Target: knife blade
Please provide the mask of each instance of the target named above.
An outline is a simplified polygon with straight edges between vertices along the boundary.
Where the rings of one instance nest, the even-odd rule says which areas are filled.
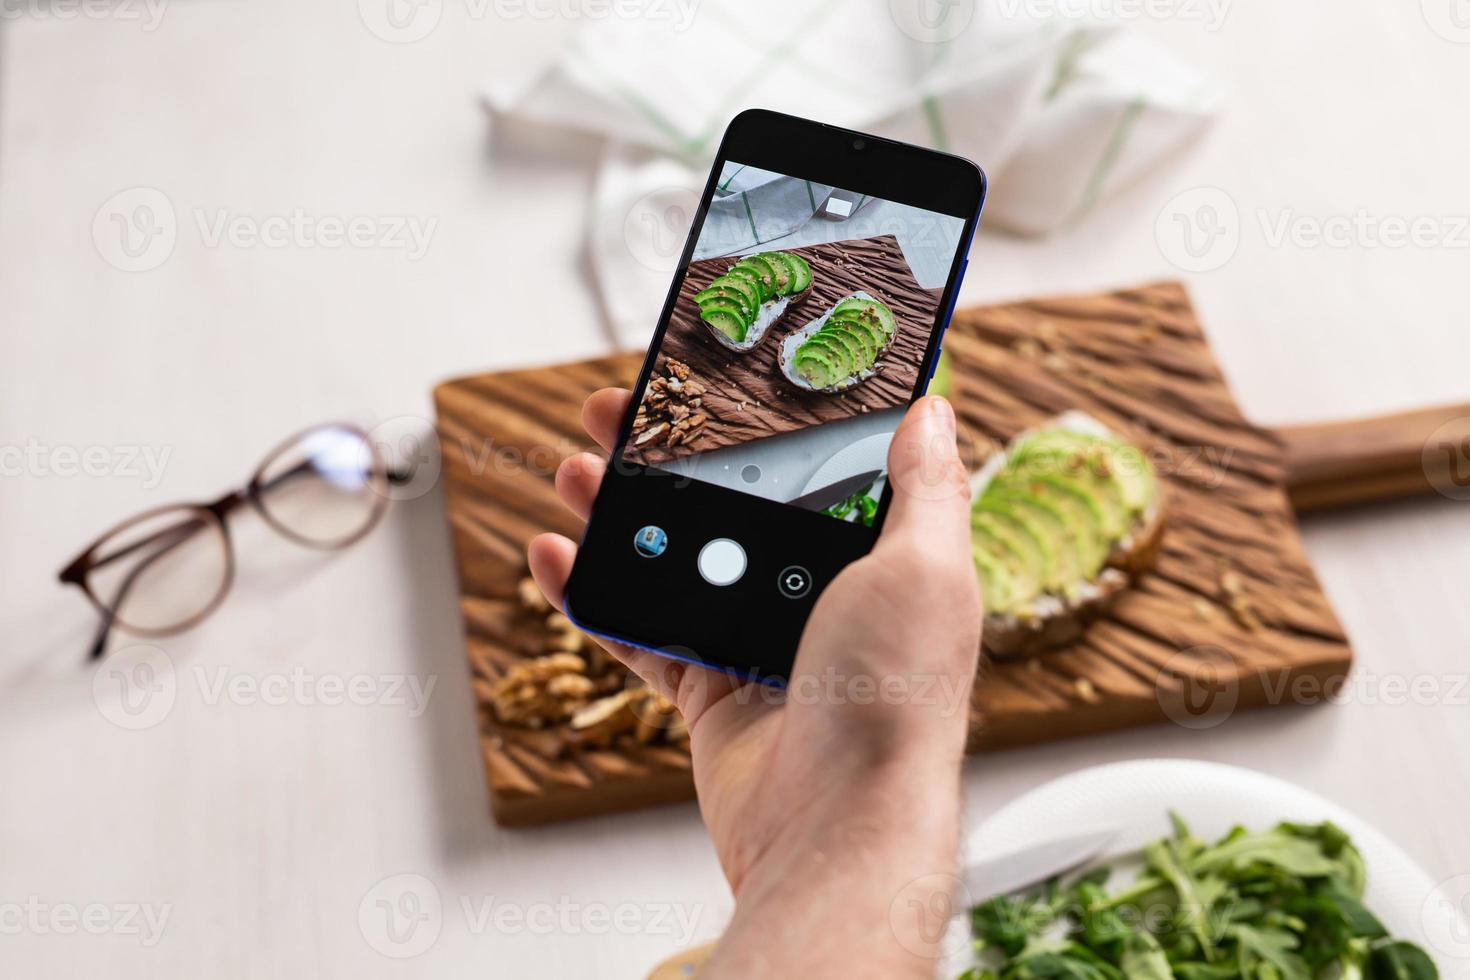
[[[787,503],[812,510],[820,510],[838,503],[875,482],[884,472],[880,469],[868,471],[844,478],[792,499]]]
[[[974,902],[1018,891],[1074,869],[1102,852],[1119,835],[1117,828],[1106,828],[1048,841],[992,858],[977,860],[961,870],[960,879]]]

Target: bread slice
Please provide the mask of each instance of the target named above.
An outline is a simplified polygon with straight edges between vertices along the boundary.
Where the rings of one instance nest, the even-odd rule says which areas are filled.
[[[983,554],[982,538],[993,549],[998,543],[982,529],[975,530],[977,561],[981,566],[982,582],[989,578],[998,600],[985,617],[982,647],[996,660],[1021,660],[1079,639],[1090,622],[1105,614],[1138,576],[1153,568],[1161,551],[1166,517],[1166,504],[1162,484],[1142,453],[1088,414],[1070,411],[1018,436],[1000,453],[995,454],[972,478],[972,501],[978,515],[995,496],[1014,509],[1023,510],[1027,493],[1044,491],[1049,475],[1039,477],[1028,492],[1026,476],[1013,469],[1011,456],[1021,445],[1035,445],[1038,435],[1050,442],[1097,440],[1100,455],[1095,458],[1082,449],[1075,461],[1058,465],[1085,466],[1087,479],[1118,483],[1123,479],[1106,468],[1115,456],[1147,471],[1129,488],[1136,499],[1145,481],[1150,491],[1143,505],[1126,509],[1126,523],[1121,533],[1100,538],[1098,525],[1077,525],[1091,534],[1051,536],[1052,566],[1059,566],[1075,558],[1085,536],[1093,549],[1104,540],[1107,552],[1095,574],[1078,576],[1063,588],[1022,589],[1023,601],[1016,600],[993,551]],[[1077,510],[1090,515],[1096,507],[1079,498]],[[1072,549],[1072,556],[1055,556],[1065,549]],[[1089,566],[1103,553],[1094,550]],[[996,495],[987,493],[999,479]]]

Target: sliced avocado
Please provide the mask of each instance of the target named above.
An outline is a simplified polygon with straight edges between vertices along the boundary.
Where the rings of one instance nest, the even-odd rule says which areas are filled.
[[[991,553],[979,544],[972,541],[972,554],[987,611],[1003,611],[1009,608],[1010,593],[1009,584],[1004,570]]]
[[[1105,439],[1104,443],[1108,449],[1108,460],[1115,478],[1119,482],[1125,504],[1131,513],[1136,515],[1144,512],[1152,505],[1157,494],[1157,480],[1152,466],[1143,452],[1131,444],[1115,439]]]
[[[881,328],[872,317],[865,318],[852,311],[848,311],[835,314],[827,320],[830,325],[840,325],[863,332],[869,338],[869,345],[873,351],[873,360],[876,361],[878,355],[887,345],[887,339]]]
[[[859,374],[867,368],[868,364],[865,357],[865,348],[860,342],[845,330],[831,325],[825,325],[816,335],[840,346],[847,351],[850,357],[848,375],[854,375]]]
[[[728,297],[715,296],[706,299],[698,304],[702,315],[718,310],[727,311],[738,317],[742,323],[748,325],[751,319],[747,314],[742,303],[736,299]]]
[[[1051,501],[1044,498],[1018,493],[1003,485],[991,483],[975,507],[1005,513],[1027,527],[1032,535],[1041,541],[1051,561],[1045,584],[1047,591],[1070,596],[1083,579],[1080,569],[1075,535],[1071,534],[1068,516]]]
[[[783,254],[791,265],[794,273],[793,283],[791,289],[792,293],[798,293],[806,289],[812,283],[812,274],[810,266],[804,258],[794,253],[787,252]]]
[[[749,316],[753,317],[760,306],[759,291],[753,282],[737,276],[723,276],[714,280],[703,290],[695,294],[694,299],[696,304],[713,295],[738,297]]]
[[[1018,539],[1017,543],[1029,553],[1028,560],[1035,565],[1039,589],[1053,589],[1058,586],[1057,561],[1054,550],[1057,543],[1050,539],[1028,515],[1015,513],[1008,505],[995,498],[983,497],[972,506],[972,525],[982,519],[995,523],[1006,533]]]
[[[870,317],[876,320],[888,337],[892,337],[896,330],[896,322],[890,309],[880,302],[856,297],[850,297],[837,304],[834,308],[834,314],[851,310],[857,312],[865,319]]]
[[[701,314],[703,320],[737,343],[743,342],[746,337],[748,325],[740,316],[727,310],[712,310]]]
[[[834,384],[841,376],[832,351],[824,345],[803,345],[792,358],[792,370],[808,384],[815,388],[823,388]]]
[[[878,346],[866,327],[856,321],[829,321],[826,327],[834,332],[840,332],[858,345],[863,369],[871,368],[877,358]]]
[[[819,348],[830,352],[828,357],[837,373],[828,385],[835,384],[853,373],[853,355],[850,347],[837,341],[829,335],[818,331],[801,344],[797,351],[809,348]]]
[[[1109,550],[1110,542],[1104,529],[1106,519],[1094,493],[1077,482],[1053,475],[1027,475],[1007,472],[1001,477],[1013,491],[1050,503],[1061,513],[1067,525],[1066,532],[1076,551],[1079,578],[1093,580],[1104,566]]]
[[[762,289],[762,302],[777,296],[775,272],[771,264],[759,255],[751,255],[741,259],[734,268],[745,268],[756,274]]]
[[[1023,477],[1051,476],[1061,478],[1071,482],[1088,494],[1102,517],[1101,526],[1110,543],[1122,537],[1129,523],[1129,516],[1123,497],[1122,485],[1113,475],[1097,440],[1082,435],[1061,430],[1048,430],[1026,439],[1012,447],[1007,468]]]
[[[793,286],[795,275],[794,266],[787,261],[788,257],[786,253],[780,252],[761,253],[755,257],[763,259],[772,267],[777,295],[787,295],[794,291]]]
[[[1004,571],[1009,588],[1004,609],[997,607],[992,611],[1015,611],[1036,598],[1042,590],[1044,570],[1044,558],[1039,547],[1022,533],[1018,533],[993,515],[982,513],[972,515],[972,545],[989,553]]]
[[[747,284],[753,293],[757,307],[765,300],[765,287],[760,275],[755,269],[738,264],[730,268],[724,278],[737,279]]]

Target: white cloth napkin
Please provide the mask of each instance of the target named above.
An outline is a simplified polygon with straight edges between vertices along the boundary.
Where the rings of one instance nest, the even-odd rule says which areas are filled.
[[[1032,9],[1078,11],[1087,4],[1037,0],[609,0],[609,16],[584,23],[554,64],[532,79],[495,79],[486,93],[492,109],[526,122],[568,127],[603,135],[609,141],[595,184],[590,236],[592,265],[619,343],[634,348],[647,345],[710,161],[729,117],[747,106],[770,108],[959,153],[986,168],[991,186],[982,226],[1035,236],[1061,228],[1157,164],[1167,151],[1201,132],[1220,105],[1220,93],[1210,79],[1116,24],[1082,12],[1033,17]]]

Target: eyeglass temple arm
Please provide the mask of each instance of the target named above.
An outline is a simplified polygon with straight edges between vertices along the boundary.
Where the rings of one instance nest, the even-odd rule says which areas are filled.
[[[174,539],[165,543],[156,551],[142,560],[129,571],[119,586],[112,603],[104,603],[98,631],[89,652],[89,660],[95,660],[102,656],[112,629],[117,617],[116,610],[120,608],[136,579],[157,560],[175,548],[191,539],[205,526],[205,522],[196,518],[160,531],[94,564],[92,568],[101,567],[142,547],[155,542],[169,535],[173,535]]]

